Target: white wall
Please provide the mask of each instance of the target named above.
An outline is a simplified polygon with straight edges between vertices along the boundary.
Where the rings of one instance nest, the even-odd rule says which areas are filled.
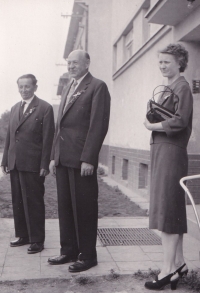
[[[112,0],[87,0],[89,7],[89,24],[88,22],[89,27],[88,32],[89,32],[88,37],[88,51],[90,55],[91,59],[90,71],[93,76],[102,80],[106,82],[110,93],[112,98],[112,68],[113,64],[112,59],[113,58],[112,51],[111,27],[112,15]],[[104,144],[109,144],[109,130],[104,142]]]
[[[105,81],[110,91],[112,90],[112,42],[111,38],[112,4],[112,0],[89,0],[89,26],[88,47],[88,51],[90,55],[91,59],[91,63],[90,70],[92,74],[96,77]]]
[[[182,42],[182,43],[188,51],[189,53],[189,57],[188,68],[185,69],[184,75],[186,79],[189,83],[192,88],[192,80],[200,80],[200,43],[190,42]],[[199,121],[200,113],[200,93],[196,94],[193,94],[194,101],[193,112],[193,129],[191,137],[188,146],[188,151],[189,153],[200,154],[200,119]]]
[[[112,3],[112,12],[113,10],[112,17],[112,38],[113,42],[115,41],[131,20],[141,5],[143,4],[144,0],[113,0]],[[107,1],[109,4],[111,0],[107,0]]]
[[[158,67],[157,55],[157,51],[164,46],[172,41],[172,34],[170,32],[148,51],[117,78],[113,81],[113,94],[110,136],[110,145],[139,149],[149,149],[149,144],[150,132],[146,130],[143,124],[146,113],[146,106],[148,101],[151,97],[153,89],[158,85],[163,83],[164,81]]]

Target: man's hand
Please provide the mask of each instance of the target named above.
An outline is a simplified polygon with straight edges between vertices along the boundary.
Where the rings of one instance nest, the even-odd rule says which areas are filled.
[[[10,173],[7,166],[1,166],[2,173],[5,175],[9,174]]]
[[[94,166],[90,164],[83,162],[82,161],[81,168],[81,176],[88,176],[92,175],[94,170]]]
[[[44,169],[41,169],[40,172],[40,176],[45,177],[49,174],[49,171]]]
[[[54,177],[56,177],[56,172],[55,161],[53,160],[51,160],[49,167],[50,174]]]

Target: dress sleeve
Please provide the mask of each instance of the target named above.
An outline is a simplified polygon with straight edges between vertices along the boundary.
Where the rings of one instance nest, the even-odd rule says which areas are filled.
[[[189,122],[193,107],[193,99],[191,91],[189,86],[185,83],[180,83],[174,91],[178,98],[179,99],[177,107],[175,114],[175,116],[164,121],[162,123],[163,128],[167,135],[168,136],[172,136],[181,131],[187,127]]]

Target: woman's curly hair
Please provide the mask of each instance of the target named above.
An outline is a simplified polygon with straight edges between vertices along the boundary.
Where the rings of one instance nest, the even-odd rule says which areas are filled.
[[[182,45],[178,44],[170,44],[164,48],[157,53],[161,53],[170,54],[174,56],[175,56],[176,59],[180,66],[179,72],[184,72],[187,66],[188,60],[188,52]]]

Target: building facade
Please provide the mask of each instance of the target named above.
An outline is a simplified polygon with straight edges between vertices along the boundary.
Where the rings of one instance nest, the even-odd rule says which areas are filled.
[[[83,49],[89,52],[91,59],[90,71],[94,76],[103,80],[107,83],[112,98],[110,128],[100,155],[100,162],[109,167],[109,176],[119,183],[144,196],[148,196],[150,184],[150,148],[149,144],[150,134],[143,125],[146,113],[147,102],[151,98],[153,90],[156,86],[167,83],[158,69],[157,51],[172,42],[181,42],[189,52],[189,66],[184,74],[191,87],[194,98],[194,107],[193,130],[188,148],[189,158],[189,174],[200,174],[200,129],[199,125],[200,97],[200,0],[191,1],[183,0],[89,0],[82,1],[75,0],[72,15],[70,26],[65,47],[64,58],[74,49]],[[200,196],[199,191],[200,181],[187,182],[195,198],[196,202],[200,202]],[[192,10],[188,8],[188,4],[193,4]]]
[[[135,1],[128,1],[123,1],[124,7],[121,1],[114,1],[113,10],[113,27],[115,28],[113,36],[113,54],[114,58],[113,67],[113,78],[112,97],[113,97],[110,134],[109,163],[109,175],[118,182],[143,195],[148,196],[150,185],[150,163],[149,142],[150,134],[143,125],[145,117],[147,101],[151,98],[153,89],[158,85],[166,84],[159,70],[157,60],[157,50],[172,42],[179,42],[183,44],[189,52],[189,65],[184,75],[190,84],[194,98],[194,108],[193,131],[188,147],[189,159],[189,174],[196,174],[200,173],[200,148],[199,113],[200,109],[199,105],[200,99],[199,87],[200,73],[199,43],[200,31],[200,1],[193,1],[194,8],[189,10],[187,1],[178,0],[174,1],[170,0],[150,1],[138,1],[137,11],[135,9]],[[198,181],[188,182],[196,201],[200,203],[199,185]],[[120,15],[124,15],[124,18],[129,21],[123,23],[118,21]]]

